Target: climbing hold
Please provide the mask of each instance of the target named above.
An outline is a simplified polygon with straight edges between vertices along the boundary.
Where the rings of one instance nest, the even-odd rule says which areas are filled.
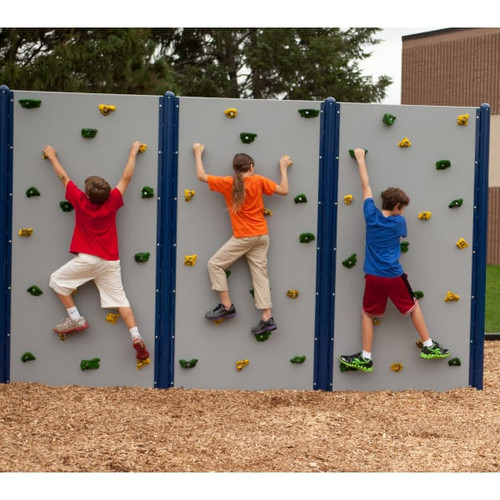
[[[254,142],[254,141],[257,136],[257,134],[253,133],[241,133],[240,136],[241,141],[246,144],[248,144]]]
[[[452,291],[448,291],[447,294],[444,299],[445,302],[457,301],[460,300],[460,296],[451,292]]]
[[[316,117],[318,116],[320,111],[317,109],[299,109],[298,111],[301,117],[306,118],[311,118]]]
[[[139,151],[140,153],[144,153],[147,149],[147,145],[145,144],[141,144],[139,148]]]
[[[296,204],[301,203],[307,203],[307,199],[306,195],[301,193],[302,194],[297,195],[294,199],[294,201]]]
[[[349,149],[349,153],[352,158],[356,158],[355,157],[354,149]],[[365,157],[368,154],[368,150],[365,149],[364,152],[365,150]]]
[[[70,202],[66,201],[61,201],[59,204],[61,209],[65,212],[69,212],[73,210],[74,208]]]
[[[409,243],[410,242],[404,241],[400,243],[400,248],[401,252],[406,253],[409,251]]]
[[[410,140],[406,137],[405,136],[398,144],[398,146],[402,148],[403,147],[410,147],[411,145],[411,144]]]
[[[421,340],[417,340],[415,343],[417,347],[421,349],[422,347],[423,349],[423,342]]]
[[[99,104],[98,107],[98,108],[102,115],[107,116],[112,112],[113,112],[116,110],[116,106],[114,105]]]
[[[97,134],[97,129],[91,128],[83,128],[81,131],[81,133],[82,137],[87,138],[95,138]]]
[[[448,205],[449,208],[453,208],[462,206],[463,202],[463,199],[461,198],[454,200]]]
[[[224,112],[225,115],[229,118],[235,118],[237,115],[237,109],[235,108],[227,108]]]
[[[460,249],[464,249],[468,247],[469,246],[465,239],[464,238],[460,238],[456,243],[456,246]]]
[[[141,253],[136,253],[134,257],[135,261],[139,263],[147,262],[149,260],[150,254],[149,252],[139,252]]]
[[[21,357],[22,362],[24,363],[28,361],[36,360],[36,357],[30,352],[25,352]]]
[[[31,187],[27,189],[25,193],[28,198],[41,196],[40,195],[40,193],[36,187]]]
[[[98,369],[100,366],[100,358],[92,358],[94,359],[86,360],[82,360],[80,364],[81,370],[83,371],[91,369]]]
[[[116,324],[119,318],[120,318],[120,314],[118,313],[108,313],[106,316],[106,321],[112,324]]]
[[[145,358],[147,359],[140,360],[138,359],[136,363],[136,369],[139,370],[143,368],[145,366],[150,364],[151,362],[150,358]]]
[[[148,186],[145,186],[142,188],[141,197],[144,199],[150,198],[154,197],[154,189]]]
[[[31,228],[21,228],[18,233],[19,236],[26,237],[30,237],[33,233],[33,229]]]
[[[196,253],[192,255],[186,255],[184,260],[184,264],[187,266],[195,266],[197,257]]]
[[[466,126],[468,124],[469,114],[465,114],[463,115],[459,115],[457,119],[457,121],[458,125],[462,126]]]
[[[198,359],[192,359],[188,361],[183,359],[180,359],[179,362],[182,368],[191,368],[195,367],[198,361]]]
[[[290,359],[290,362],[296,364],[301,364],[305,362],[306,358],[305,354],[300,356],[296,356]]]
[[[255,293],[253,288],[249,290],[249,293],[253,296],[251,297],[255,297]]]
[[[291,289],[286,292],[287,296],[293,299],[297,298],[299,295],[299,291],[296,289]]]
[[[383,115],[382,121],[387,125],[392,125],[396,119],[396,116],[395,116],[391,114],[387,113]]]
[[[187,190],[184,190],[185,201],[190,201],[193,196],[195,195],[195,191],[194,190],[190,190],[186,189]]]
[[[343,261],[342,262],[343,265],[347,268],[351,268],[355,266],[357,261],[357,255],[358,254],[354,253],[353,254]]]
[[[381,320],[376,318],[374,318],[373,321],[373,325],[377,325],[381,324]]]
[[[353,195],[352,194],[348,194],[344,196],[343,200],[345,205],[350,205],[352,203],[353,199]]]
[[[19,99],[19,102],[22,107],[28,109],[32,109],[37,108],[41,106],[41,100],[31,99]]]
[[[395,372],[400,372],[403,368],[403,364],[401,363],[395,363],[391,365],[391,370]]]
[[[420,212],[418,215],[418,219],[425,220],[429,220],[432,216],[432,212],[430,211],[423,211],[425,212]]]
[[[448,365],[451,366],[461,366],[461,361],[458,357],[454,357],[456,358],[453,358],[448,361]]]
[[[263,210],[264,216],[272,216],[273,214],[271,210],[267,208],[264,208]]]
[[[420,299],[424,297],[424,293],[421,291],[413,291],[413,295],[416,299]]]
[[[299,239],[301,243],[308,243],[315,240],[315,238],[314,234],[310,233],[302,233],[301,235],[300,233]]]
[[[247,359],[243,360],[238,360],[235,362],[237,371],[241,371],[243,368],[249,364],[249,360]]]
[[[43,292],[38,286],[34,285],[31,285],[27,290],[27,292],[34,296],[39,296],[43,294]]]
[[[254,334],[255,338],[258,342],[264,342],[268,340],[272,333],[272,331],[269,331],[258,334]]]
[[[436,162],[436,169],[439,170],[443,170],[448,168],[451,167],[451,162],[448,160],[440,160]]]
[[[230,274],[231,276],[231,271],[229,269],[225,269],[225,273],[227,278],[229,278]]]

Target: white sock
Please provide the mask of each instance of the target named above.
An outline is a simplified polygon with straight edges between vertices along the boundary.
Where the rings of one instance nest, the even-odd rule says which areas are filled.
[[[372,354],[371,352],[367,352],[363,350],[362,353],[363,358],[367,360],[371,360],[372,358]]]
[[[81,317],[81,316],[76,306],[74,306],[67,309],[67,312],[70,318],[74,321],[78,321]]]
[[[431,347],[433,344],[433,342],[431,338],[430,337],[427,341],[423,342],[423,346],[427,347]]]
[[[141,338],[141,336],[140,334],[137,326],[136,326],[129,329],[132,339],[133,340],[135,340],[137,338]]]

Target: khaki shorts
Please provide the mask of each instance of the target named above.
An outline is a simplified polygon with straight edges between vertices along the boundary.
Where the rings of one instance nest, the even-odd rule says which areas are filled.
[[[129,307],[130,305],[125,293],[122,282],[120,260],[108,261],[96,256],[81,253],[74,256],[74,258],[51,274],[50,278],[49,285],[55,292],[66,296],[70,295],[80,286],[92,280],[94,281],[98,289],[102,308],[108,308]]]

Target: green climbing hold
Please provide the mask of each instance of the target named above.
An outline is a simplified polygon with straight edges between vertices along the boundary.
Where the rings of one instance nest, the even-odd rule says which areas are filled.
[[[315,240],[315,238],[314,234],[310,233],[301,233],[299,237],[299,241],[302,243],[308,243]]]
[[[82,360],[80,364],[81,370],[83,371],[91,369],[98,369],[100,366],[100,358],[92,358],[94,359],[86,360]]]
[[[40,193],[37,188],[32,186],[33,187],[28,188],[25,193],[28,198],[40,196]]]
[[[257,136],[257,134],[253,133],[245,133],[245,132],[240,134],[240,138],[243,143],[248,144],[254,142],[254,141]]]
[[[254,334],[255,338],[258,342],[264,342],[268,340],[272,333],[272,331],[269,331],[258,334]]]
[[[144,186],[142,190],[142,198],[150,198],[154,197],[154,189],[148,186]]]
[[[409,251],[409,242],[405,241],[404,241],[400,243],[400,246],[401,252],[406,253]]]
[[[43,292],[38,286],[34,285],[31,285],[27,290],[27,292],[34,296],[39,296],[43,294]]]
[[[393,114],[385,113],[382,120],[386,125],[392,125],[396,119],[396,116],[392,115]]]
[[[318,110],[320,109],[299,109],[298,111],[301,117],[306,118],[311,118],[319,116],[320,111]]]
[[[450,359],[448,362],[449,366],[461,366],[461,360],[458,358],[457,357]]]
[[[73,205],[70,202],[66,201],[61,201],[59,204],[62,211],[66,212],[70,212],[74,209]]]
[[[136,253],[134,257],[136,262],[141,263],[146,262],[149,260],[150,254],[149,252],[139,252],[141,253]]]
[[[424,293],[421,291],[413,291],[413,295],[416,299],[420,299],[424,297]]]
[[[255,298],[255,293],[253,288],[249,290],[249,292],[252,296],[253,297]]]
[[[349,153],[352,158],[355,158],[354,149],[349,149]],[[365,149],[364,152],[365,150],[365,157],[368,153],[368,150]]]
[[[28,361],[36,360],[36,357],[30,352],[25,352],[21,357],[22,362],[24,363]]]
[[[97,129],[91,128],[83,128],[81,131],[81,133],[82,137],[87,138],[95,138],[97,134]]]
[[[226,269],[224,270],[227,278],[229,278],[230,274],[231,276],[231,271],[228,269]]]
[[[463,202],[463,199],[461,198],[454,200],[448,205],[449,208],[453,208],[462,206]]]
[[[195,367],[198,361],[198,359],[192,359],[188,361],[183,359],[180,359],[179,362],[182,368],[191,368]]]
[[[343,261],[342,262],[343,265],[348,268],[351,268],[355,266],[357,262],[357,255],[358,254],[354,253],[353,254]]]
[[[304,355],[300,356],[296,356],[291,359],[290,360],[291,363],[298,364],[304,363],[306,359],[306,356]]]
[[[451,162],[448,160],[441,160],[436,162],[436,169],[441,170],[447,169],[447,168],[451,167]]]
[[[19,102],[22,107],[28,109],[32,109],[37,108],[41,106],[41,100],[31,99],[19,99]]]
[[[307,203],[307,198],[305,194],[301,193],[302,194],[298,194],[294,199],[294,201],[296,204],[303,203]]]

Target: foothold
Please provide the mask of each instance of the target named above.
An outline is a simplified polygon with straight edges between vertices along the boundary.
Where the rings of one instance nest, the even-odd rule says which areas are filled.
[[[33,233],[33,229],[31,228],[21,228],[18,233],[19,236],[24,237],[30,237]]]
[[[149,260],[150,254],[149,252],[139,252],[141,253],[136,253],[134,257],[135,261],[139,263],[147,262]]]
[[[456,243],[456,246],[460,249],[464,249],[468,247],[469,246],[465,239],[464,238],[460,238]]]
[[[351,268],[355,266],[357,262],[357,255],[358,254],[354,253],[353,254],[343,261],[342,262],[343,265],[347,268]]]
[[[227,278],[229,278],[230,274],[231,276],[231,271],[229,269],[225,269],[225,273]]]
[[[31,187],[27,189],[25,193],[28,198],[41,196],[40,195],[40,193],[36,187]]]
[[[66,212],[70,212],[74,209],[73,205],[70,202],[66,201],[61,201],[59,204],[62,211]]]
[[[420,291],[413,291],[413,295],[417,300],[423,298],[424,296],[424,292]]]
[[[248,144],[254,142],[254,141],[257,136],[257,134],[253,133],[241,133],[240,136],[241,141],[246,144]]]
[[[189,266],[195,266],[197,257],[197,254],[192,254],[194,255],[186,255],[184,261],[184,265]]]
[[[237,115],[237,109],[235,108],[227,108],[224,112],[225,115],[229,118],[235,118]]]
[[[448,361],[448,365],[451,366],[461,366],[461,361],[458,357],[454,357],[456,358],[453,358]]]
[[[463,203],[463,199],[461,198],[451,201],[448,207],[451,208],[461,207]]]
[[[249,290],[249,292],[252,296],[253,297],[255,298],[255,293],[253,288]]]
[[[268,340],[272,333],[272,331],[269,331],[258,334],[254,334],[255,338],[258,342],[264,342]]]
[[[307,203],[307,199],[306,195],[301,193],[296,196],[295,195],[294,201],[296,204],[303,203]]]
[[[141,360],[137,360],[136,365],[136,369],[139,370],[143,368],[145,366],[149,365],[151,362],[150,358],[148,358]]]
[[[100,358],[92,358],[94,359],[86,360],[82,360],[80,364],[81,370],[83,371],[91,369],[98,369],[100,366]]]
[[[315,238],[314,234],[310,233],[302,233],[301,235],[300,233],[299,239],[301,243],[308,243],[315,240]]]
[[[37,108],[41,106],[41,100],[31,99],[19,99],[19,102],[22,107],[28,109],[32,109]]]
[[[141,144],[139,148],[139,151],[140,153],[144,153],[147,149],[147,145],[145,144]]]
[[[444,299],[445,302],[457,301],[460,300],[460,296],[450,291],[448,291],[447,294]]]
[[[459,115],[457,119],[457,122],[459,126],[465,126],[468,124],[469,114],[465,114],[463,115]]]
[[[451,162],[448,160],[440,160],[436,162],[436,169],[439,170],[443,170],[448,168],[451,167]]]
[[[249,360],[247,359],[243,360],[238,360],[235,362],[237,371],[241,371],[243,368],[249,364]]]
[[[142,187],[141,196],[143,199],[152,198],[154,197],[154,188],[147,186]]]
[[[114,105],[99,104],[98,107],[98,108],[102,115],[107,116],[112,112],[113,112],[116,110],[116,106]]]
[[[373,321],[373,325],[377,325],[381,324],[381,320],[376,318],[374,318]]]
[[[191,368],[195,367],[198,361],[198,359],[192,359],[188,361],[183,359],[180,359],[179,362],[182,368]]]
[[[293,299],[297,298],[299,295],[299,291],[296,289],[291,289],[286,292],[287,296]]]
[[[81,133],[82,137],[87,138],[95,138],[97,134],[97,129],[91,128],[83,128],[81,131]]]
[[[350,205],[352,203],[353,199],[353,195],[352,194],[348,194],[344,196],[343,200],[345,205]]]
[[[354,149],[349,149],[349,153],[352,158],[356,158],[355,157]],[[364,152],[365,150],[365,157],[368,154],[368,150],[365,149]]]
[[[391,370],[395,372],[399,372],[402,371],[403,367],[403,364],[401,363],[395,363],[391,365]]]
[[[398,144],[398,146],[402,148],[405,147],[410,147],[411,145],[411,144],[410,140],[406,137],[405,136]]]
[[[290,359],[290,362],[296,364],[301,364],[305,362],[306,358],[305,354],[300,356],[296,356]]]
[[[319,116],[320,110],[316,109],[299,109],[298,111],[301,117],[306,118],[313,118]]]
[[[430,211],[423,211],[425,212],[420,212],[418,215],[418,219],[423,220],[429,220],[432,216],[432,212]]]
[[[402,253],[407,253],[409,251],[409,247],[410,243],[408,241],[404,241],[400,243],[400,249]]]
[[[195,191],[193,190],[185,189],[184,191],[185,201],[189,202],[194,195],[195,195]]]
[[[423,347],[423,342],[421,340],[417,340],[415,343],[418,348],[422,349]]]
[[[393,124],[396,119],[396,116],[393,115],[388,113],[385,113],[382,119],[383,123],[384,123],[389,126]]]
[[[27,292],[34,296],[39,296],[43,294],[43,292],[38,286],[34,285],[31,285],[27,290]]]
[[[264,208],[263,212],[264,214],[264,216],[272,216],[273,214],[271,210],[267,208]]]
[[[120,318],[120,314],[118,313],[108,313],[106,316],[106,321],[112,324],[116,324],[119,318]]]
[[[37,359],[36,358],[31,352],[25,352],[21,357],[22,362],[24,363],[28,361],[32,361]]]

